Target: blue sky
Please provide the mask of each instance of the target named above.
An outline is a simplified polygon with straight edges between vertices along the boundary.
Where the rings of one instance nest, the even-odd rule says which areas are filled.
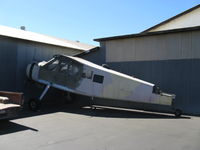
[[[142,31],[171,17],[194,6],[199,4],[199,0],[127,0],[57,0],[0,0],[0,25],[18,28],[23,25],[27,27],[25,28],[30,31],[45,34],[51,36],[73,40],[78,40],[85,43],[96,45],[99,44],[92,39],[99,38],[120,35],[137,33]]]

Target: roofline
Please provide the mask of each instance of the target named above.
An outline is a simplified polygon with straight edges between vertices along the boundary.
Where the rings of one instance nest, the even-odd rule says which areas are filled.
[[[120,36],[106,37],[104,38],[94,39],[94,41],[98,41],[98,42],[102,41],[115,40],[121,39],[132,38],[138,37],[149,36],[157,35],[166,34],[172,33],[183,32],[191,31],[200,30],[200,26],[195,26],[197,27],[180,28],[178,29],[166,30],[162,31],[150,32],[144,32],[137,34],[122,35]]]
[[[65,46],[53,44],[51,43],[47,43],[38,41],[25,39],[14,37],[3,35],[0,34],[0,37],[4,37],[9,38],[20,40],[32,42],[37,43],[48,45],[59,47],[72,49],[75,50],[83,52],[87,51],[89,50],[86,50],[75,48]]]
[[[87,51],[85,51],[81,53],[74,55],[72,56],[77,57],[81,57],[89,54],[95,52],[99,50],[99,47],[96,47]]]
[[[143,31],[140,33],[148,32],[148,31],[158,27],[168,22],[170,22],[170,21],[175,19],[188,13],[200,7],[200,3],[199,5],[197,5],[179,14],[174,16],[175,17],[172,17],[158,24]]]
[[[27,41],[31,41],[39,43],[42,43],[50,45],[55,45],[55,46],[67,48],[74,49],[81,51],[86,51],[95,47],[95,46],[87,44],[80,42],[58,38],[47,35],[42,34],[29,31],[17,29],[18,28],[9,27],[1,25],[0,26],[0,36],[5,37],[7,37],[15,39],[19,39]]]

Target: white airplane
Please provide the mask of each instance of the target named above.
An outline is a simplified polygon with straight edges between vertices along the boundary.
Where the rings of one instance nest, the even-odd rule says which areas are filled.
[[[110,99],[122,101],[136,102],[143,103],[155,104],[171,106],[173,107],[173,102],[175,98],[175,95],[161,92],[159,88],[153,84],[113,70],[97,65],[93,63],[77,57],[68,56],[60,55],[55,55],[52,59],[48,61],[44,61],[37,63],[30,64],[27,68],[27,76],[31,79],[42,84],[46,85],[46,87],[37,101],[35,100],[31,100],[29,105],[32,110],[38,109],[38,102],[42,100],[44,96],[47,92],[50,87],[52,87],[68,92],[88,96],[93,98],[94,97],[106,99]],[[173,108],[175,116],[180,116],[182,113],[180,109]]]

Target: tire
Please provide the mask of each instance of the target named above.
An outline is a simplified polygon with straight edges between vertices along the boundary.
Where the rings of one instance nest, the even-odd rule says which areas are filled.
[[[176,109],[174,113],[175,117],[181,117],[182,113],[183,112],[179,109]]]
[[[29,108],[31,111],[35,111],[39,110],[41,104],[39,100],[31,99],[30,99],[28,103]]]

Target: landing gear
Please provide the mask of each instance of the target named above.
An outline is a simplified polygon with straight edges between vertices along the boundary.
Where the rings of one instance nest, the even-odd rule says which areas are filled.
[[[41,105],[41,101],[45,95],[48,91],[50,87],[50,85],[46,85],[45,89],[44,90],[40,96],[39,99],[30,99],[28,103],[29,107],[30,110],[35,111],[39,110],[39,109]]]
[[[33,111],[35,111],[39,110],[40,106],[41,106],[41,102],[38,100],[34,99],[30,99],[28,103],[29,109]]]
[[[93,104],[91,107],[92,110],[96,110],[97,109]]]
[[[94,105],[94,97],[91,97],[91,101],[90,105],[92,110],[96,110],[96,107]]]
[[[176,109],[174,113],[175,117],[181,117],[182,113],[183,112],[179,109]]]

